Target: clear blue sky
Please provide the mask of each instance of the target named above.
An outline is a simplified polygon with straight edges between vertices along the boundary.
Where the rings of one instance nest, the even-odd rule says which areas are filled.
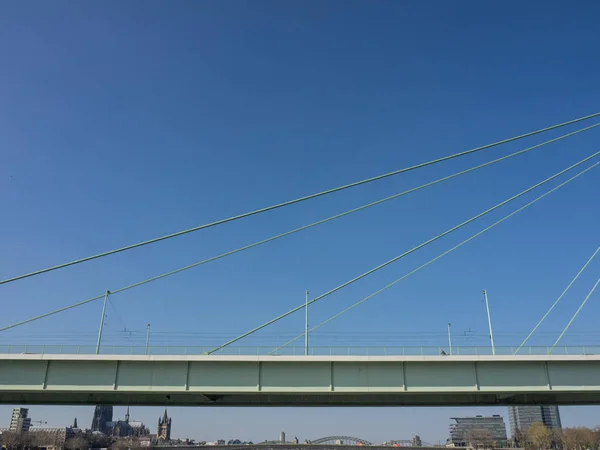
[[[441,2],[248,2],[3,2],[0,9],[0,189],[2,204],[0,243],[0,279],[197,225],[599,111],[599,6],[597,2]],[[154,343],[217,344],[303,302],[304,289],[320,294],[598,150],[599,131],[591,131],[564,142],[297,235],[113,297],[107,320],[107,343],[142,344],[143,332],[129,336],[123,329],[142,330],[151,322]],[[445,344],[446,322],[452,322],[456,343],[486,344],[486,317],[480,289],[489,290],[497,345],[518,344],[597,246],[599,177],[596,169],[498,228],[331,324],[313,338],[316,345],[368,342],[388,345]],[[205,258],[394,193],[545,139],[536,138],[184,237],[0,287],[3,326]],[[282,429],[301,438],[332,434],[354,434],[377,441],[419,434],[427,441],[445,440],[450,415],[501,412],[505,409],[391,409],[357,410],[211,410],[174,408],[175,435],[207,439],[236,437],[247,439],[275,438]],[[506,213],[501,211],[314,305],[310,315],[316,323],[417,266]],[[0,342],[93,343],[102,304],[95,303],[2,334]],[[551,343],[595,281],[600,265],[596,260],[541,330],[534,343]],[[592,298],[564,343],[597,344],[598,298]],[[242,344],[278,343],[303,329],[301,313]],[[86,425],[91,419],[91,408],[34,408],[32,414],[55,425],[64,424],[77,412]],[[563,422],[596,425],[598,409],[565,408]],[[134,413],[154,426],[160,409],[136,408]],[[9,408],[0,407],[0,422],[9,420]]]

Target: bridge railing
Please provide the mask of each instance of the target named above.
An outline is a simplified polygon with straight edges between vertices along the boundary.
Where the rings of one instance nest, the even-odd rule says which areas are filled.
[[[441,346],[317,346],[309,348],[309,355],[318,356],[429,356],[450,355],[449,348]],[[100,355],[201,355],[206,354],[214,348],[210,346],[152,346],[147,349],[143,346],[103,345],[100,349]],[[0,354],[77,354],[88,355],[96,353],[96,345],[66,345],[2,344],[0,348]],[[274,346],[255,346],[241,347],[226,347],[214,353],[216,355],[277,355],[298,356],[305,355],[304,347],[287,347],[280,349]],[[550,353],[551,346],[531,346],[523,347],[517,351],[518,346],[495,347],[495,355],[532,355],[545,355]],[[579,346],[561,346],[553,348],[552,355],[595,355],[600,354],[600,345],[583,345]],[[452,355],[492,355],[492,347],[482,346],[455,346],[452,350]]]

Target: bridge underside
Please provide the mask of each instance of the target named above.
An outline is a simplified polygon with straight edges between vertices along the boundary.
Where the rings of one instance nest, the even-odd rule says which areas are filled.
[[[226,406],[451,406],[541,404],[573,405],[600,404],[600,356],[392,357],[248,357],[202,356],[191,357],[40,355],[0,355],[0,404],[76,404]]]
[[[152,406],[159,405],[188,406],[336,406],[455,406],[541,404],[562,405],[589,405],[600,404],[600,393],[572,393],[560,395],[548,394],[503,394],[483,393],[479,394],[467,393],[437,394],[362,394],[358,395],[336,394],[297,395],[291,394],[213,394],[156,392],[156,393],[123,392],[115,393],[90,393],[59,391],[49,392],[41,396],[37,393],[25,392],[4,392],[0,394],[0,404],[32,404],[73,405],[78,404],[95,405],[100,404],[123,405],[141,405]]]

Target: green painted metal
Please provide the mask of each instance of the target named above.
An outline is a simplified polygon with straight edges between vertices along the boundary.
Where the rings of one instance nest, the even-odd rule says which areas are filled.
[[[210,354],[214,353],[277,322],[286,317],[360,280],[397,261],[473,222],[496,210],[547,183],[557,178],[571,170],[599,156],[600,152],[596,152],[591,155],[520,192],[454,226],[435,236],[400,254],[341,284],[316,297],[311,300],[296,307],[218,346],[208,352]],[[600,162],[597,162],[581,171],[579,175],[599,165]]]
[[[528,404],[600,404],[600,356],[512,356],[354,357],[300,356],[294,357],[254,356],[154,356],[0,355],[0,404],[93,404],[98,403],[152,405],[251,406],[353,405],[358,406]]]
[[[592,255],[581,268],[567,286],[562,292],[557,299],[551,306],[532,330],[523,341],[516,351],[517,352],[523,347],[547,317],[550,313],[558,304],[577,280],[600,251],[600,245]],[[556,343],[561,339],[559,338]]]
[[[136,248],[197,231],[237,220],[305,201],[379,180],[457,158],[528,137],[600,116],[600,111],[592,114],[516,136],[439,158],[379,175],[298,198],[269,206],[184,230],[108,251],[35,271],[6,279],[0,281],[0,285],[78,264]],[[597,126],[593,125],[587,128]]]
[[[311,356],[439,356],[442,351],[449,352],[449,348],[445,346],[310,346],[310,352]],[[205,355],[211,347],[193,346],[151,346],[147,347],[140,345],[109,345],[103,344],[100,351],[100,355],[153,355],[157,356],[198,355]],[[95,354],[95,345],[63,345],[5,344],[0,346],[0,355],[18,355],[25,354],[48,355],[90,355]],[[294,356],[304,354],[304,346],[288,346],[284,347],[268,346],[232,346],[221,350],[218,355],[240,356],[245,355],[259,356],[263,355]],[[553,351],[553,355],[600,355],[600,345],[559,346]],[[491,346],[453,346],[453,353],[458,356],[492,355]],[[550,346],[528,346],[520,349],[517,355],[548,355]],[[501,346],[496,348],[496,355],[514,355],[516,346]]]

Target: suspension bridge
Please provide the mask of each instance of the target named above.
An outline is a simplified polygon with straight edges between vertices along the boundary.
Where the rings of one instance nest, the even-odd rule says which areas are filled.
[[[78,345],[72,342],[36,345],[0,345],[0,399],[1,403],[192,405],[236,406],[245,405],[352,405],[373,406],[416,405],[537,404],[600,404],[600,350],[594,345],[572,347],[560,345],[562,339],[596,290],[600,279],[591,287],[578,308],[554,342],[542,347],[528,346],[528,341],[600,252],[600,247],[590,249],[590,257],[581,263],[573,277],[528,335],[511,347],[495,347],[488,307],[490,348],[453,346],[448,333],[448,346],[321,348],[309,345],[309,337],[320,328],[499,226],[583,177],[588,177],[600,163],[600,152],[594,152],[520,191],[383,262],[312,298],[307,294],[303,303],[217,345],[208,347],[176,346],[158,347],[150,345],[147,337],[145,346],[103,345],[102,337],[106,307],[113,296],[234,255],[445,182],[536,150],[598,127],[600,123],[595,123],[395,194],[164,273],[160,274],[0,327],[0,340],[3,333],[93,302],[103,302],[103,308],[96,346]],[[600,112],[450,155],[162,236],[2,279],[0,287],[121,253],[272,211],[453,160],[498,146],[599,117]],[[503,216],[417,267],[314,326],[308,327],[309,306],[450,235],[496,211],[505,211]],[[305,330],[276,346],[240,347],[235,344],[297,312],[306,312]],[[524,205],[514,207],[517,199],[528,199]]]

